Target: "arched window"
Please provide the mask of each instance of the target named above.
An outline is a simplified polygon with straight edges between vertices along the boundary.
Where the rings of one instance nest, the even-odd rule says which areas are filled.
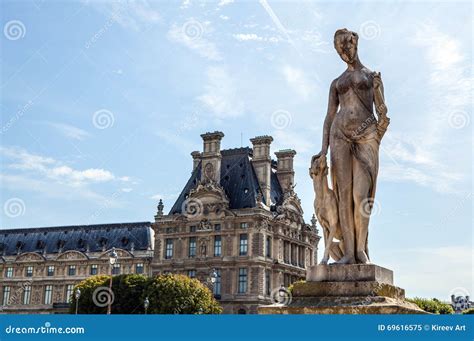
[[[245,309],[242,308],[238,310],[238,314],[246,314],[247,313]]]

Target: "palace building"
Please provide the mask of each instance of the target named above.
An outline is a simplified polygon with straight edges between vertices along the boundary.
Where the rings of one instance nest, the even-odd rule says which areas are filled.
[[[293,150],[276,151],[276,161],[271,159],[270,148],[272,136],[261,136],[251,139],[252,147],[221,150],[220,145],[224,134],[220,132],[202,134],[203,152],[192,151],[192,173],[178,198],[166,215],[161,199],[153,222],[0,230],[0,304],[0,313],[66,313],[74,285],[90,275],[139,273],[152,276],[164,273],[181,273],[208,283],[226,313],[241,314],[256,313],[258,305],[271,303],[271,297],[282,285],[286,287],[295,281],[306,278],[306,269],[317,262],[317,247],[319,240],[315,219],[310,225],[305,223],[299,198],[294,190]],[[112,268],[108,262],[108,254],[113,247],[117,250],[119,260]],[[216,279],[214,283],[209,282],[211,271]]]

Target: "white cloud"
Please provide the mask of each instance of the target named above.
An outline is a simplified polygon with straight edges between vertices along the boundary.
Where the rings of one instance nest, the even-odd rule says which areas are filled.
[[[303,99],[307,99],[316,92],[317,88],[316,84],[307,78],[304,71],[298,68],[289,65],[285,65],[281,70],[281,72],[287,82],[296,93],[300,95]]]
[[[221,54],[214,43],[210,41],[205,37],[208,32],[210,32],[210,23],[202,23],[192,19],[190,19],[182,25],[173,24],[168,32],[168,39],[183,45],[205,58],[214,61],[218,61],[222,60]]]
[[[234,2],[234,0],[220,0],[220,2],[218,4],[219,7],[222,7],[230,4]]]
[[[49,122],[47,124],[58,131],[63,135],[66,137],[77,140],[82,140],[90,135],[88,132],[81,129],[73,126],[71,125],[60,123]]]
[[[93,7],[100,12],[103,13],[125,28],[130,28],[137,31],[141,30],[144,26],[148,26],[160,22],[161,18],[159,11],[155,8],[156,4],[145,0],[110,2],[88,0],[84,0],[83,2]]]
[[[77,170],[65,165],[60,162],[48,157],[32,154],[23,149],[14,147],[1,147],[0,148],[0,153],[5,160],[3,169],[14,169],[18,175],[18,171],[24,172],[24,176],[30,176],[33,178],[41,178],[42,181],[50,181],[54,183],[72,187],[81,187],[88,184],[115,181],[125,182],[128,181],[128,177],[117,177],[110,171],[98,168],[90,168],[83,170]]]
[[[453,153],[448,148],[456,141],[460,141],[464,138],[469,141],[469,127],[462,129],[455,129],[450,123],[450,114],[458,112],[467,114],[472,111],[471,106],[472,92],[472,80],[469,75],[469,69],[464,62],[466,58],[463,53],[460,42],[457,38],[442,32],[433,24],[419,25],[411,42],[422,50],[424,54],[424,60],[428,74],[423,91],[430,100],[423,111],[419,113],[423,125],[417,129],[417,135],[402,134],[389,130],[382,143],[381,150],[382,161],[384,154],[387,158],[381,169],[381,178],[390,181],[406,181],[432,188],[441,193],[462,192],[458,185],[469,176],[464,168],[455,166],[467,159],[457,159],[459,153]]]
[[[280,41],[280,39],[274,36],[268,37],[263,37],[258,35],[254,33],[240,33],[236,34],[233,34],[234,39],[235,39],[241,42],[248,41],[268,42],[272,43],[276,43]]]
[[[253,33],[249,34],[245,34],[239,33],[241,34],[233,34],[233,36],[236,40],[241,41],[262,41],[265,39]]]
[[[230,19],[229,16],[224,15],[220,15],[219,18],[223,20],[229,20]]]
[[[231,117],[236,117],[242,115],[244,112],[244,103],[240,98],[233,79],[229,75],[224,67],[218,66],[220,67],[209,67],[207,70],[207,83],[205,86],[205,93],[201,95],[197,98],[202,105],[216,117],[220,119]]]

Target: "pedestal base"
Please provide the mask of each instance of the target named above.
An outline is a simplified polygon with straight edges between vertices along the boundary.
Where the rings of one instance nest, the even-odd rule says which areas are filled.
[[[310,268],[307,275],[307,282],[294,284],[291,301],[288,305],[277,304],[258,307],[259,314],[427,314],[414,304],[405,301],[405,291],[393,285],[393,271],[373,264],[358,264],[356,265],[317,265]]]

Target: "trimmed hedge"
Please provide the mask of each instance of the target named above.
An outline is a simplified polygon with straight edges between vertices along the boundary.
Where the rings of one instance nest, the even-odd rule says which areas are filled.
[[[151,278],[142,275],[131,274],[114,276],[112,282],[113,301],[112,306],[112,314],[144,314],[144,301],[147,296],[149,300],[149,307],[147,312],[153,314],[220,314],[222,309],[208,288],[199,281],[183,275],[166,274]],[[108,290],[110,283],[110,276],[104,275],[88,277],[74,287],[74,292],[79,288],[81,292],[78,307],[78,314],[106,314],[107,306],[100,307],[96,303],[102,303],[107,302]],[[73,293],[69,309],[70,313],[74,313],[76,308],[76,300]],[[100,287],[105,287],[100,290],[104,296],[96,295],[95,302],[93,296],[95,290]]]

